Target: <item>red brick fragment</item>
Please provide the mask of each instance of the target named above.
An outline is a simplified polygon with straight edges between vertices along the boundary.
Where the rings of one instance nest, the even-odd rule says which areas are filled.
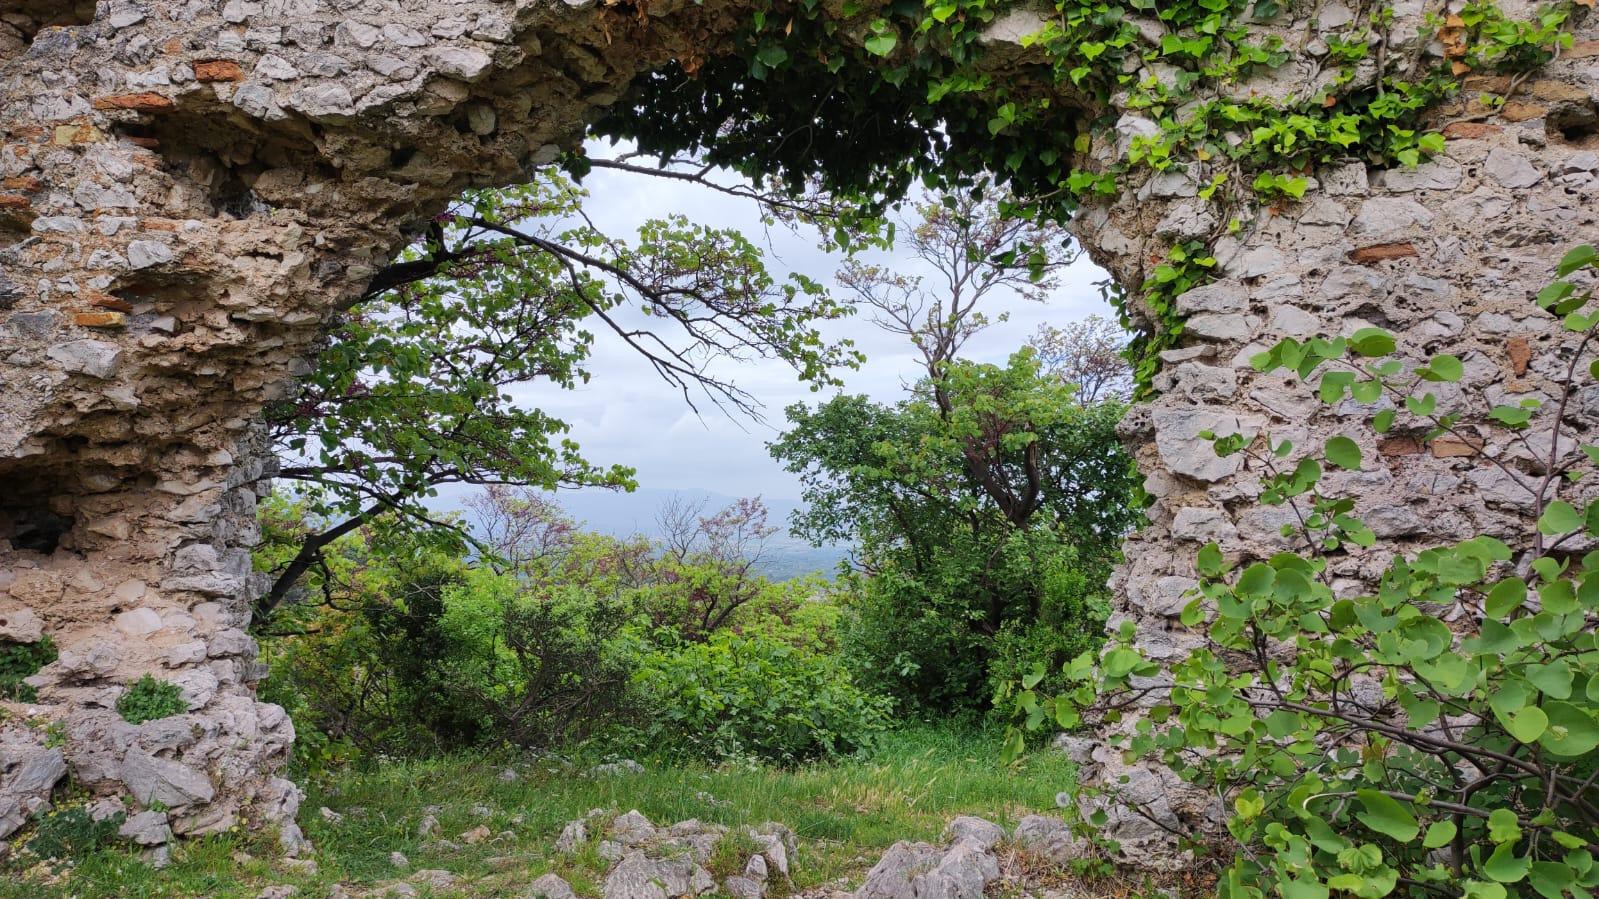
[[[195,62],[193,66],[196,80],[203,83],[224,82],[233,82],[243,80],[244,73],[241,67],[235,62],[228,60],[204,60]]]
[[[1351,261],[1361,264],[1370,264],[1381,261],[1409,257],[1415,257],[1420,254],[1411,242],[1397,242],[1374,245],[1355,249],[1348,254]]]
[[[142,92],[130,94],[118,95],[97,98],[92,103],[93,108],[101,110],[114,110],[161,111],[174,108],[176,104],[172,99],[153,92]]]
[[[1503,130],[1500,126],[1481,122],[1458,121],[1450,123],[1442,129],[1442,135],[1447,139],[1484,139]]]

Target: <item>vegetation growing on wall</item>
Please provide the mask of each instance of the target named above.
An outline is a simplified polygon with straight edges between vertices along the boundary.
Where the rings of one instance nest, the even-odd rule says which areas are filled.
[[[1294,512],[1283,532],[1295,548],[1239,568],[1212,542],[1198,554],[1199,585],[1180,619],[1206,642],[1178,663],[1161,664],[1135,649],[1129,627],[1100,658],[1082,655],[1067,668],[1078,686],[1050,700],[1025,689],[1015,696],[1018,718],[1075,726],[1086,709],[1106,724],[1128,723],[1117,742],[1134,757],[1154,756],[1226,801],[1237,856],[1219,886],[1222,897],[1414,894],[1435,891],[1477,897],[1584,895],[1599,878],[1599,641],[1592,623],[1599,612],[1599,555],[1589,551],[1599,531],[1599,508],[1587,483],[1599,451],[1570,426],[1567,405],[1599,375],[1599,363],[1580,368],[1599,326],[1594,293],[1581,278],[1599,269],[1599,251],[1584,245],[1568,253],[1536,303],[1576,336],[1562,354],[1560,384],[1550,405],[1531,399],[1489,405],[1505,454],[1465,437],[1477,460],[1502,472],[1532,509],[1532,531],[1522,553],[1488,535],[1393,558],[1372,593],[1352,591],[1331,579],[1328,561],[1348,547],[1371,547],[1377,538],[1357,517],[1353,498],[1322,492],[1326,472],[1367,468],[1359,443],[1344,434],[1307,449],[1273,438],[1216,437],[1217,453],[1250,455],[1264,473],[1259,502]],[[1461,359],[1445,353],[1409,364],[1387,332],[1369,327],[1344,339],[1282,342],[1254,359],[1256,369],[1297,373],[1328,406],[1350,401],[1371,409],[1370,428],[1428,442],[1461,436],[1458,416],[1477,398],[1467,393],[1452,407],[1439,397],[1466,374]]]

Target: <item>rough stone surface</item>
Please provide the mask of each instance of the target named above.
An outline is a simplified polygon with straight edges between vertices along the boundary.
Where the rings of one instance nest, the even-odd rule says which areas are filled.
[[[993,850],[1005,833],[1000,827],[983,819],[967,816],[952,821],[946,832],[953,842],[949,847],[941,849],[926,843],[899,842],[890,847],[871,870],[854,894],[854,899],[981,899],[987,886],[999,877],[1000,867]]]

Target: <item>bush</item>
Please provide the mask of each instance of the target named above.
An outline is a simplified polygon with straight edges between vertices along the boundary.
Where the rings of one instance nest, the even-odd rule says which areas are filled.
[[[1216,438],[1218,454],[1248,453],[1265,474],[1261,502],[1290,507],[1302,525],[1285,531],[1303,547],[1248,564],[1234,563],[1213,543],[1198,553],[1199,589],[1181,619],[1206,639],[1188,658],[1163,666],[1135,650],[1129,627],[1097,661],[1083,657],[1070,670],[1082,683],[1071,698],[1095,705],[1111,721],[1152,689],[1157,700],[1124,741],[1132,756],[1151,755],[1232,803],[1228,826],[1239,851],[1218,886],[1222,897],[1440,895],[1504,899],[1507,895],[1586,896],[1599,879],[1599,641],[1593,624],[1599,613],[1599,507],[1585,481],[1599,462],[1599,446],[1578,444],[1562,414],[1583,386],[1575,376],[1599,324],[1591,292],[1562,280],[1539,293],[1538,303],[1580,336],[1580,348],[1550,369],[1566,372],[1550,404],[1531,397],[1489,408],[1503,440],[1487,440],[1438,399],[1431,385],[1462,382],[1466,366],[1447,353],[1410,367],[1393,358],[1394,338],[1374,327],[1340,340],[1284,341],[1254,361],[1259,370],[1289,369],[1308,380],[1319,371],[1319,397],[1325,404],[1393,402],[1373,415],[1373,429],[1426,442],[1448,434],[1522,490],[1533,513],[1518,552],[1490,535],[1390,558],[1374,593],[1358,593],[1332,576],[1333,566],[1374,546],[1375,535],[1354,516],[1354,501],[1321,492],[1324,470],[1364,470],[1360,444],[1343,434],[1297,459],[1287,442]],[[1599,252],[1581,246],[1560,263],[1560,278],[1599,267]],[[1517,461],[1510,447],[1541,447]],[[1074,724],[1076,714],[1062,704],[1061,724]]]
[[[0,641],[0,699],[22,702],[34,702],[37,698],[36,690],[23,681],[57,658],[58,653],[50,637],[46,636],[40,640],[32,643]]]
[[[176,684],[158,680],[147,674],[134,683],[117,701],[116,710],[128,723],[136,724],[180,714],[188,710],[188,703],[183,697],[181,688]]]
[[[849,752],[866,745],[889,725],[889,700],[862,690],[837,658],[763,634],[745,636],[723,631],[703,642],[669,645],[643,655],[634,679],[647,715],[639,727],[640,747],[715,761],[756,758],[788,764],[825,755]]]
[[[625,713],[628,706],[628,681],[632,660],[619,634],[633,615],[627,602],[597,599],[574,587],[534,586],[513,577],[479,570],[446,595],[446,608],[441,624],[450,649],[441,661],[441,681],[452,702],[463,714],[479,718],[484,734],[512,745],[542,747],[581,739]]]

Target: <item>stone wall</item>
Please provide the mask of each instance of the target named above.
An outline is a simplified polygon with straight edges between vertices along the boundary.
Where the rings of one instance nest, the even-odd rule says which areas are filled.
[[[278,777],[293,735],[283,710],[255,700],[255,647],[247,634],[253,506],[265,470],[257,413],[306,368],[321,327],[450,198],[467,186],[506,183],[580,141],[587,116],[617,101],[632,78],[674,58],[710,54],[738,20],[738,0],[597,5],[588,0],[109,0],[98,4],[0,0],[0,641],[54,640],[60,657],[34,677],[38,702],[8,704],[0,728],[0,838],[15,830],[64,775],[94,793],[163,808],[180,835],[222,830],[243,815],[292,820],[299,793]],[[1598,45],[1585,25],[1575,47],[1501,109],[1451,108],[1447,156],[1413,171],[1370,172],[1359,162],[1320,171],[1306,202],[1264,212],[1217,247],[1225,278],[1182,299],[1191,316],[1186,347],[1169,353],[1158,400],[1134,412],[1126,425],[1157,502],[1117,578],[1119,616],[1137,619],[1146,647],[1171,657],[1191,644],[1174,622],[1198,543],[1216,538],[1234,555],[1257,555],[1274,545],[1276,522],[1249,504],[1254,473],[1210,456],[1197,431],[1269,428],[1302,444],[1353,424],[1352,409],[1321,415],[1246,368],[1248,355],[1274,337],[1384,324],[1416,351],[1446,340],[1467,360],[1470,382],[1508,395],[1539,391],[1557,335],[1526,303],[1563,247],[1596,234]],[[1525,511],[1490,474],[1391,440],[1366,451],[1385,465],[1347,478],[1379,533],[1415,542],[1505,528]],[[1164,174],[1081,216],[1076,228],[1095,258],[1132,286],[1177,238],[1210,235],[1219,225],[1189,178]],[[113,711],[118,695],[147,672],[183,686],[190,712],[134,727]],[[1205,808],[1166,791],[1168,775],[1126,766],[1097,750],[1102,775],[1132,774],[1131,786],[1180,829],[1203,825]],[[1315,20],[1280,26],[1305,51],[1267,90],[1314,82],[1317,29],[1348,27],[1357,13],[1327,0]],[[1393,54],[1423,55],[1420,2],[1401,7]],[[1099,162],[1150,124],[1129,115],[1093,145]],[[1115,833],[1134,846],[1160,844],[1159,832],[1121,815]],[[1358,579],[1373,572],[1372,560],[1350,557],[1339,574]],[[1010,39],[1029,30],[1004,18]]]
[[[1443,436],[1424,452],[1414,436],[1396,433],[1379,440],[1368,423],[1374,408],[1347,402],[1328,411],[1307,385],[1281,373],[1258,375],[1249,360],[1284,337],[1343,336],[1368,325],[1389,329],[1408,359],[1448,351],[1465,361],[1462,383],[1435,385],[1443,409],[1463,395],[1510,403],[1530,396],[1550,401],[1577,342],[1531,302],[1568,248],[1599,239],[1599,33],[1591,16],[1577,27],[1574,48],[1521,84],[1501,109],[1480,105],[1481,91],[1508,91],[1510,78],[1468,77],[1458,101],[1436,111],[1434,123],[1447,139],[1444,154],[1415,168],[1375,170],[1357,161],[1316,169],[1304,200],[1246,214],[1239,236],[1213,237],[1221,224],[1215,206],[1197,200],[1198,182],[1180,174],[1161,175],[1078,217],[1074,228],[1093,255],[1125,285],[1139,285],[1172,244],[1196,238],[1210,242],[1220,263],[1219,280],[1177,297],[1187,321],[1182,347],[1164,352],[1156,400],[1135,407],[1120,427],[1146,476],[1150,524],[1131,538],[1112,584],[1116,599],[1110,627],[1135,621],[1140,648],[1154,660],[1180,660],[1202,640],[1177,622],[1197,583],[1193,560],[1200,546],[1215,540],[1232,561],[1253,562],[1291,548],[1279,529],[1293,520],[1289,508],[1256,503],[1262,471],[1239,455],[1220,459],[1199,432],[1269,434],[1304,449],[1342,433],[1361,444],[1365,471],[1328,473],[1323,492],[1358,498],[1356,513],[1380,537],[1376,549],[1332,556],[1335,590],[1355,592],[1375,581],[1395,548],[1418,548],[1481,535],[1527,535],[1533,497],[1458,440]],[[1130,764],[1094,740],[1069,740],[1095,782],[1131,801],[1087,800],[1112,816],[1106,835],[1121,842],[1127,858],[1180,866],[1171,834],[1215,832],[1223,821],[1215,799],[1186,788],[1171,772],[1149,763]],[[1398,4],[1392,64],[1439,53],[1437,45],[1416,38],[1421,6]],[[1463,430],[1488,437],[1487,452],[1518,467],[1532,462],[1527,450],[1476,426],[1489,407],[1478,400],[1468,408]],[[1109,159],[1115,141],[1149,131],[1154,124],[1127,114],[1095,150]],[[1588,390],[1567,417],[1581,433],[1599,423],[1599,391]],[[1315,39],[1350,22],[1351,10],[1332,2],[1305,32]],[[1310,67],[1296,85],[1292,61],[1274,80],[1244,89],[1298,90],[1324,74]],[[1505,8],[1511,17],[1530,15],[1530,8]]]
[[[637,73],[662,64],[702,36],[726,31],[737,4],[654,3],[647,21],[632,10],[575,2],[438,2],[434,0],[126,0],[73,4],[0,2],[0,492],[0,641],[53,640],[60,657],[36,675],[37,702],[7,703],[0,719],[0,838],[12,833],[64,775],[97,795],[131,795],[139,808],[160,804],[179,835],[225,830],[243,815],[292,819],[299,793],[278,777],[294,734],[285,712],[254,697],[261,673],[246,626],[256,585],[248,553],[266,458],[253,422],[306,366],[321,327],[446,201],[468,186],[507,183],[581,140],[587,116],[609,104]],[[125,688],[146,673],[182,686],[190,712],[134,727],[113,709]]]

